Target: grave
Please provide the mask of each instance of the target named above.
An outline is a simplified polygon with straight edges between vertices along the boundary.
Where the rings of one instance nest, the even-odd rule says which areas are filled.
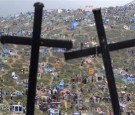
[[[64,89],[60,91],[61,96],[63,93],[63,95],[71,92],[67,89]]]
[[[48,115],[59,115],[60,113],[61,112],[57,109],[50,108],[50,114]]]
[[[65,86],[64,80],[61,80],[60,82],[56,87],[57,90],[63,90]]]
[[[127,74],[126,74],[121,77],[123,77],[122,80],[125,84],[135,84],[135,77]]]
[[[78,97],[76,101],[77,101],[77,110],[82,110],[83,108],[83,99],[80,97]]]
[[[72,89],[76,88],[76,82],[72,82],[70,85],[70,86]]]
[[[60,62],[57,62],[53,64],[54,68],[60,68],[61,66]]]
[[[37,79],[40,80],[42,76],[41,73],[38,73],[37,75]]]
[[[104,79],[103,75],[98,74],[97,76],[96,74],[96,82],[98,83],[102,83]]]
[[[16,91],[12,93],[12,96],[16,96],[14,97],[18,96],[21,97],[19,96],[24,96],[23,92],[19,91]]]
[[[76,112],[72,115],[81,115],[80,112]]]
[[[3,72],[5,72],[5,70],[3,66],[0,71]]]
[[[10,109],[9,105],[2,103],[0,103],[0,110],[9,111]]]
[[[11,105],[10,107],[10,111],[16,114],[20,114],[24,113],[24,107],[21,105]]]
[[[29,72],[29,67],[27,65],[23,65],[22,70],[23,73],[26,74]]]
[[[44,67],[44,73],[52,73],[53,72],[53,68],[48,66],[46,67]]]
[[[3,54],[1,54],[0,57],[1,60],[6,60],[7,59],[7,55]]]

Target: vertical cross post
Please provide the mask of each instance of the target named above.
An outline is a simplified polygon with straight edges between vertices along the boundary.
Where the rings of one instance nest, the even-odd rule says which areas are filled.
[[[4,102],[3,101],[3,99],[2,94],[3,96],[2,88],[0,88],[0,103]]]
[[[31,54],[30,65],[29,80],[28,92],[27,103],[27,111],[26,115],[34,115],[35,99],[36,91],[37,75],[38,62],[39,54],[40,41],[41,27],[42,17],[43,9],[44,5],[41,3],[36,3],[34,4],[35,10],[34,19],[33,30],[32,45]]]
[[[120,107],[119,104],[117,91],[115,81],[113,72],[111,62],[109,51],[106,38],[105,31],[103,25],[102,17],[101,12],[101,10],[100,9],[97,9],[93,10],[93,11],[96,24],[97,31],[99,39],[101,51],[103,59],[103,63],[104,63],[106,75],[108,83],[109,90],[112,104],[113,108],[114,115],[121,115]]]

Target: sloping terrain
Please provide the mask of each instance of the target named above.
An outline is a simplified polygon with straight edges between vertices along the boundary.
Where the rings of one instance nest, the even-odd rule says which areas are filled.
[[[57,102],[60,102],[61,104],[60,110],[64,113],[68,113],[70,115],[74,112],[77,111],[85,112],[86,111],[95,115],[99,114],[101,112],[109,113],[112,109],[110,101],[110,97],[108,91],[106,78],[101,55],[90,56],[82,58],[65,61],[63,53],[64,49],[52,48],[41,47],[40,49],[38,81],[37,86],[37,97],[35,113],[36,115],[40,114],[41,115],[43,110],[47,115],[47,110],[42,107],[48,107],[49,103],[46,98],[50,97],[52,102],[55,102],[57,97]],[[59,13],[55,10],[51,12],[44,11],[43,21],[42,26],[42,32],[41,37],[45,39],[57,39],[72,40],[74,44],[73,48],[74,50],[84,48],[93,47],[98,44],[98,39],[92,13],[88,14],[79,9],[72,11],[65,11]],[[1,47],[0,52],[1,50],[0,59],[1,87],[5,93],[3,95],[3,103],[7,105],[16,104],[20,102],[24,106],[26,106],[27,86],[28,75],[30,55],[31,48],[28,46],[6,45],[0,45]],[[120,101],[121,104],[126,104],[126,106],[123,110],[123,115],[128,111],[134,110],[133,106],[135,102],[134,87],[134,83],[123,81],[123,74],[127,74],[132,76],[134,79],[134,48],[125,49],[116,51],[110,53],[115,76],[116,83]],[[116,8],[111,8],[103,9],[102,11],[108,43],[111,43],[125,40],[134,39],[135,32],[130,30],[125,30],[122,25],[127,24],[127,26],[132,24],[128,22],[128,17],[125,11],[122,15],[121,12],[126,7],[127,13],[132,12],[132,5]],[[32,37],[33,13],[29,12],[25,14],[20,14],[12,17],[4,18],[0,18],[0,30],[3,35],[12,35],[17,36]],[[55,99],[51,93],[51,91],[57,89],[57,95]],[[74,22],[78,22],[79,24],[73,27],[70,24]],[[71,91],[69,94],[64,93],[60,92],[65,90]],[[62,81],[64,81],[64,84],[61,89],[59,88]],[[18,96],[15,92],[18,91],[22,93]],[[120,17],[117,20],[114,16],[115,14]],[[94,71],[93,74],[89,71],[90,68]],[[113,27],[110,25],[118,25],[118,27],[114,26]],[[128,96],[132,101],[127,100]],[[133,17],[133,12],[129,14]],[[57,105],[53,108],[59,108]],[[123,95],[122,91],[126,92]],[[3,110],[3,112],[9,112],[4,110]],[[100,107],[101,110],[97,111]],[[77,98],[74,97],[77,95]],[[107,13],[105,12],[107,9]]]

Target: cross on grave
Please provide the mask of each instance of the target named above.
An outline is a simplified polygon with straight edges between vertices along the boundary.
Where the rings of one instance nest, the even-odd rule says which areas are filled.
[[[36,90],[37,74],[38,62],[39,54],[39,50],[40,46],[55,47],[70,49],[72,48],[72,42],[70,41],[57,40],[43,39],[40,38],[41,31],[41,27],[42,17],[43,9],[44,5],[41,3],[38,2],[34,4],[35,10],[34,16],[33,31],[33,37],[31,38],[24,37],[12,36],[1,36],[0,42],[1,41],[3,43],[17,44],[20,45],[30,45],[32,46],[31,53],[30,65],[29,80],[27,101],[27,110],[26,115],[34,115],[35,100]]]
[[[109,51],[112,51],[126,48],[135,46],[135,39],[131,40],[124,41],[116,43],[108,44],[107,45],[107,41],[103,24],[101,12],[101,9],[96,9],[94,10],[93,11],[96,24],[97,31],[99,39],[100,45],[101,46],[85,49],[74,51],[66,52],[64,53],[65,57],[66,60],[82,57],[92,55],[97,53],[99,53],[97,54],[102,53],[103,60],[105,69],[106,76],[107,78],[109,91],[111,99],[111,101],[113,109],[114,115],[121,115],[120,105],[119,104],[117,91],[115,81],[113,72],[111,62]]]

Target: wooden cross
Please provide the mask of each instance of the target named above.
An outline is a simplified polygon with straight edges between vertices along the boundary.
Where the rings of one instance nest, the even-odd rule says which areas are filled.
[[[0,88],[0,103],[4,102],[3,101],[2,92],[2,88]]]
[[[135,39],[131,40],[124,41],[116,43],[108,44],[107,45],[107,41],[104,28],[102,19],[101,10],[102,9],[97,9],[93,10],[93,11],[96,24],[97,31],[99,39],[100,45],[101,46],[85,49],[84,49],[76,51],[69,52],[65,52],[65,58],[66,60],[82,57],[92,55],[98,53],[102,53],[103,60],[105,68],[106,76],[107,78],[109,91],[111,99],[114,115],[121,115],[120,105],[119,104],[117,91],[115,81],[113,72],[111,62],[109,51],[112,51],[126,48],[135,46]]]
[[[40,46],[55,47],[70,49],[72,48],[72,42],[70,41],[57,40],[43,39],[40,38],[41,31],[41,27],[42,17],[43,9],[44,5],[41,3],[38,2],[34,4],[35,10],[34,16],[33,33],[33,37],[31,38],[12,36],[1,36],[1,39],[0,39],[2,43],[6,43],[22,45],[30,45],[32,46],[31,53],[30,65],[29,80],[28,90],[27,103],[27,110],[26,115],[34,115],[35,99],[36,92],[37,74],[38,62],[39,54],[39,50]]]

